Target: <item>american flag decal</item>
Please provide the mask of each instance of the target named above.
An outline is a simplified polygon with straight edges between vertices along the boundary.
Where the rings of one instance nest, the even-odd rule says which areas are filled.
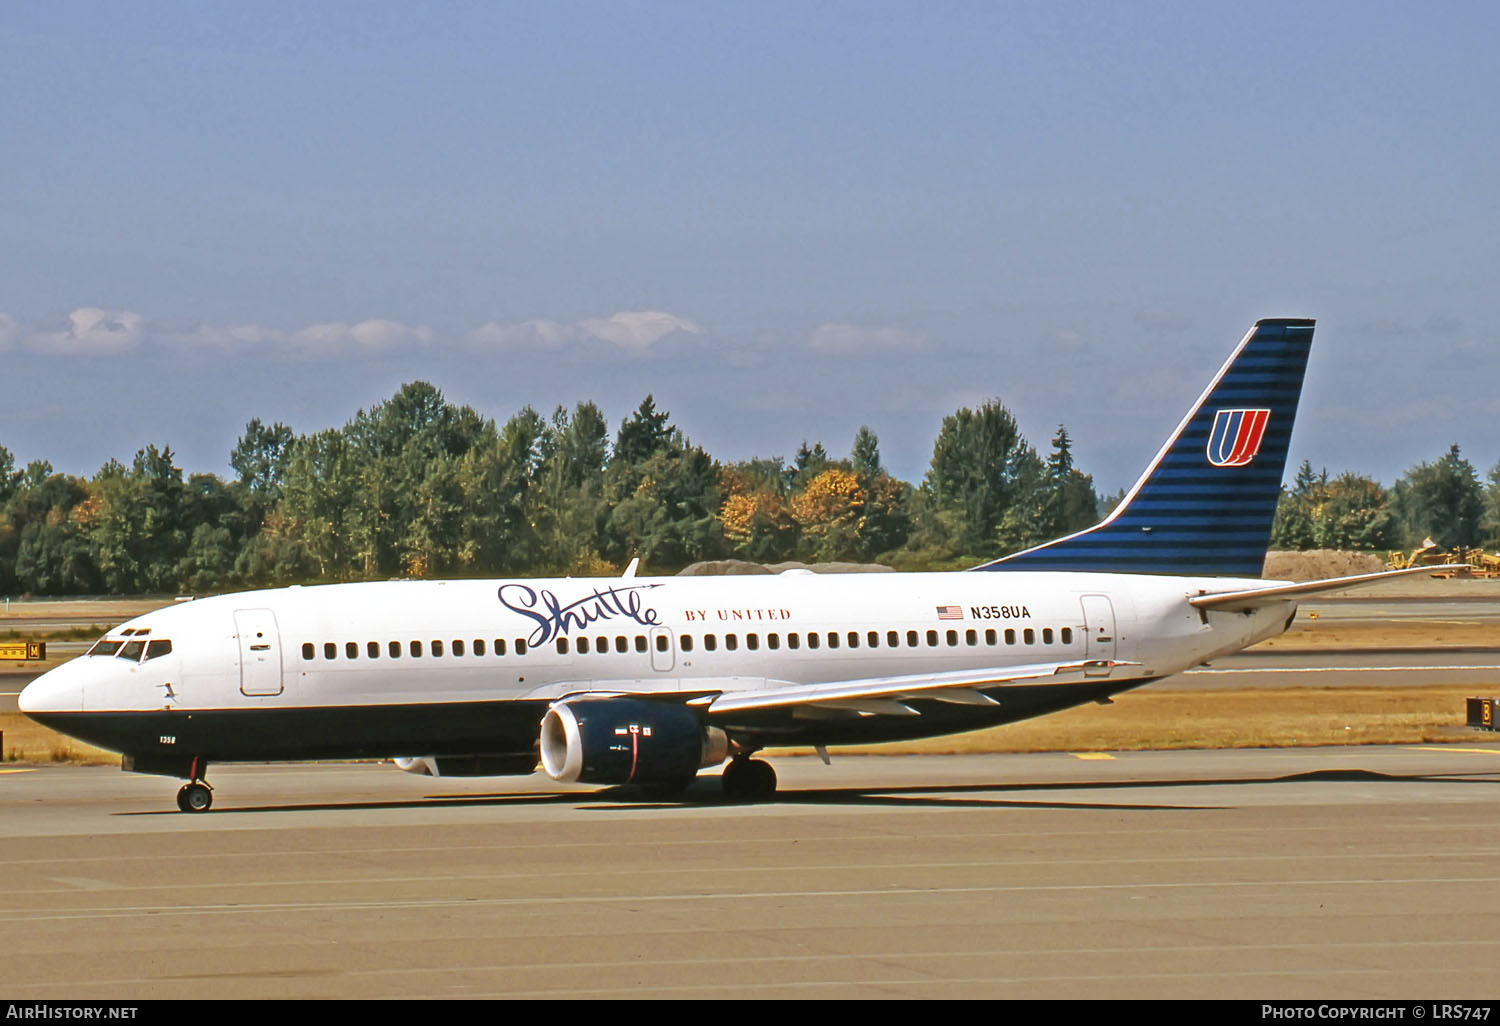
[[[963,614],[962,607],[958,605],[945,605],[936,607],[937,616],[939,620],[963,620]]]

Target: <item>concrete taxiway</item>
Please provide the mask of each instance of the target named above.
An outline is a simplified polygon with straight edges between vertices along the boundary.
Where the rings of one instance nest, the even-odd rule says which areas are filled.
[[[1478,734],[1473,744],[1410,747],[961,757],[776,758],[784,792],[774,804],[725,805],[709,777],[681,802],[652,802],[626,792],[562,788],[545,778],[433,781],[377,764],[215,767],[216,808],[199,816],[174,811],[175,781],[100,768],[46,767],[0,774],[0,926],[6,937],[0,992],[13,999],[236,997],[916,997],[1479,998],[1494,994],[1492,969],[1500,948],[1500,744]]]

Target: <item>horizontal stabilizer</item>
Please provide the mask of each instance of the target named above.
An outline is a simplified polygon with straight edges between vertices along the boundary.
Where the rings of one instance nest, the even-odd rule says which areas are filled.
[[[1245,611],[1274,604],[1302,596],[1370,585],[1397,578],[1419,574],[1461,569],[1462,565],[1427,566],[1307,582],[1278,584],[1263,588],[1197,595],[1189,598],[1190,604],[1201,609],[1212,609],[1230,611]]]

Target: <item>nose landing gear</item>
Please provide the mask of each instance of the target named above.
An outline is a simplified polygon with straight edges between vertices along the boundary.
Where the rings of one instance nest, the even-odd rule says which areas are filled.
[[[212,806],[212,790],[206,783],[195,781],[183,786],[177,794],[177,805],[182,812],[205,812]]]
[[[212,789],[202,777],[207,765],[198,757],[194,757],[189,772],[189,782],[180,789],[177,795],[177,804],[180,811],[198,813],[207,811],[212,806]]]

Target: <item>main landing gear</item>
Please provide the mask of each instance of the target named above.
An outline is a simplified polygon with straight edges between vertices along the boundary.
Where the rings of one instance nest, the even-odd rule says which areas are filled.
[[[737,756],[731,760],[722,775],[722,785],[725,796],[733,801],[749,801],[769,799],[775,794],[777,783],[775,771],[769,763],[743,756]]]

